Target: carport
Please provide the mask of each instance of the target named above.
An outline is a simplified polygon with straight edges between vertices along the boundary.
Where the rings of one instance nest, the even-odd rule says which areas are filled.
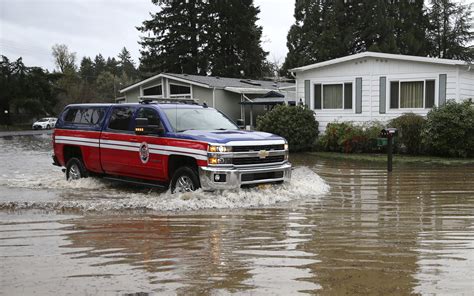
[[[264,106],[266,111],[272,110],[275,105],[292,105],[292,106],[296,105],[295,99],[291,99],[280,93],[276,91],[269,91],[261,97],[256,97],[258,98],[251,99],[244,95],[245,100],[243,100],[239,103],[245,108],[243,114],[245,114],[246,108],[248,106],[250,106],[250,121],[249,123],[252,128],[254,126],[253,113],[253,107],[257,105],[258,106]],[[245,118],[242,119],[246,125]]]

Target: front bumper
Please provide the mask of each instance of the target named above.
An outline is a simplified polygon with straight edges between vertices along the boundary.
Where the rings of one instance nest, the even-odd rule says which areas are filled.
[[[199,175],[201,186],[203,190],[237,189],[244,185],[261,184],[265,183],[286,182],[290,180],[291,176],[291,164],[288,162],[283,164],[274,166],[267,166],[247,168],[235,168],[213,167],[199,167]],[[215,175],[219,175],[219,181],[216,182]]]

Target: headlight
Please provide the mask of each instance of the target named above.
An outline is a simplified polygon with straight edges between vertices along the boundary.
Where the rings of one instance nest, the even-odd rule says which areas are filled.
[[[288,143],[285,143],[284,146],[284,150],[289,150],[289,146]]]
[[[231,159],[229,158],[215,157],[213,156],[208,158],[208,163],[212,165],[226,164],[230,164],[231,163]]]
[[[232,150],[232,148],[227,146],[217,146],[209,145],[208,147],[208,151],[211,152],[221,152],[219,153],[226,152],[231,152]]]

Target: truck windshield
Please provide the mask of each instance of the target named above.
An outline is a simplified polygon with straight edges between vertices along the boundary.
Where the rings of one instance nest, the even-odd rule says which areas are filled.
[[[239,128],[221,113],[214,109],[206,108],[166,108],[164,111],[170,123],[175,131],[180,132],[188,130],[236,130]]]

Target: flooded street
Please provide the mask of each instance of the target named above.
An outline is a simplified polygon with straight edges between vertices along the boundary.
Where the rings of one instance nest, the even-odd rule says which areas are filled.
[[[49,135],[25,137],[0,138],[0,295],[120,295],[129,293],[198,295],[205,294],[267,294],[288,295],[300,293],[338,295],[472,294],[474,274],[474,166],[395,165],[393,174],[387,174],[384,164],[327,160],[308,155],[291,155],[295,168],[291,185],[260,190],[252,189],[217,194],[202,192],[174,195],[154,189],[135,187],[92,178],[67,183],[60,168],[51,165],[51,146]]]

